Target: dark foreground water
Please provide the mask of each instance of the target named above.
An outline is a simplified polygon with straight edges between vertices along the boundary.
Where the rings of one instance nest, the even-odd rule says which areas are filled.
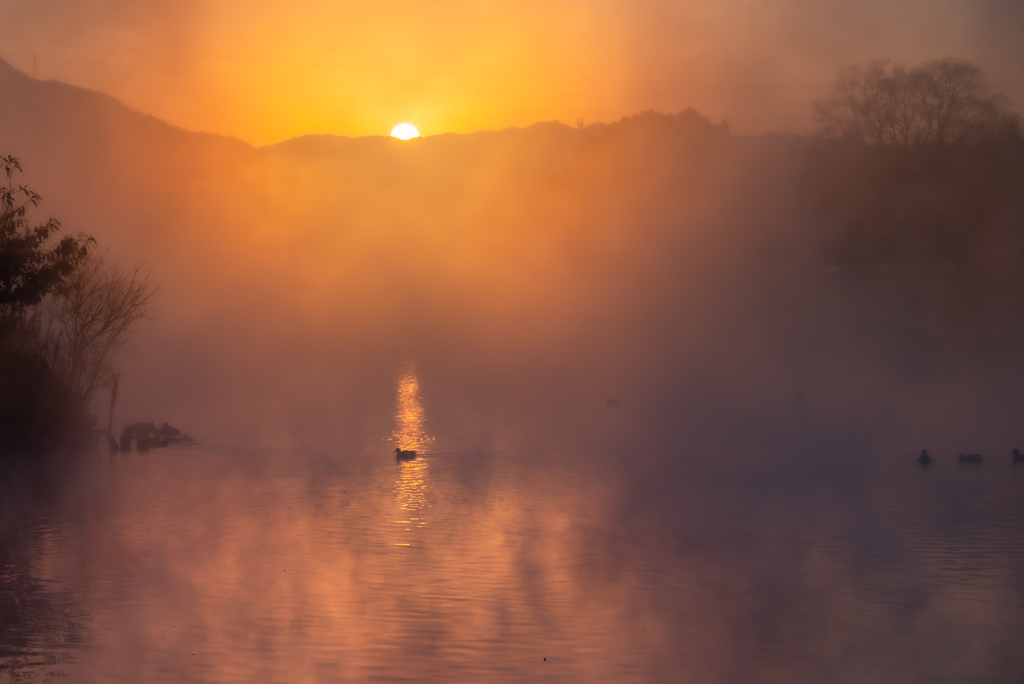
[[[309,448],[216,449],[200,445],[92,458],[81,481],[23,497],[27,504],[7,508],[0,571],[0,681],[143,682],[832,682],[1020,682],[1024,674],[1024,467],[1013,467],[1008,455],[991,456],[981,466],[960,466],[948,458],[921,469],[910,455],[828,468],[778,468],[757,472],[668,468],[633,478],[628,455],[608,461],[560,451],[459,450],[424,433],[414,387],[409,398],[399,394],[396,432],[368,443]],[[417,460],[396,463],[391,453],[395,445],[421,449]]]

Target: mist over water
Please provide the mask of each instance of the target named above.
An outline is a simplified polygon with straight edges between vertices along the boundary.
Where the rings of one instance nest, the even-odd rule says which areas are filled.
[[[78,466],[52,479],[4,472],[0,672],[14,680],[274,682],[327,681],[1013,681],[1024,669],[1016,644],[1024,614],[1022,467],[1012,466],[1009,449],[1021,445],[1022,325],[1019,165],[975,189],[971,165],[945,187],[884,176],[844,148],[792,136],[742,137],[690,110],[574,129],[562,124],[412,140],[309,136],[262,148],[174,129],[104,97],[1,69],[0,145],[23,158],[30,181],[69,230],[92,232],[113,263],[145,262],[160,285],[157,320],[139,325],[134,356],[125,358],[114,424],[166,420],[197,438],[197,444],[137,453],[87,453]],[[943,241],[920,244],[919,224],[948,229]],[[982,453],[984,464],[959,466],[958,453]],[[878,237],[863,229],[886,221],[900,228]],[[924,447],[937,459],[927,468],[913,462]]]
[[[750,681],[1001,681],[1022,671],[1015,636],[1023,627],[1021,469],[1002,462],[962,468],[944,458],[925,470],[908,461],[762,474],[663,470],[645,475],[577,450],[533,448],[531,455],[497,444],[485,450],[430,426],[430,389],[407,362],[397,369],[392,398],[378,407],[392,415],[395,429],[362,443],[340,442],[313,449],[174,447],[144,455],[98,456],[87,462],[88,474],[51,497],[39,493],[29,507],[7,508],[4,568],[5,603],[3,668],[10,677],[54,681],[452,681]],[[412,461],[397,461],[388,453],[391,442],[423,446],[428,431],[436,439]]]
[[[838,431],[858,446],[905,429],[907,449],[948,439],[949,449],[1006,448],[1016,437],[1021,366],[1014,344],[1021,306],[1012,264],[1022,250],[1015,217],[1022,213],[1008,173],[957,204],[958,186],[876,190],[885,180],[821,144],[789,136],[743,138],[691,111],[667,116],[652,113],[580,130],[559,124],[412,140],[308,136],[258,150],[234,140],[189,133],[133,113],[98,94],[31,80],[7,68],[3,84],[12,94],[3,115],[6,146],[26,160],[28,178],[69,229],[91,231],[114,263],[144,262],[160,285],[157,320],[137,327],[135,358],[124,360],[116,421],[167,420],[209,443],[319,441],[366,428],[379,433],[386,416],[365,410],[385,398],[395,368],[411,357],[435,389],[433,420],[459,423],[463,411],[488,412],[496,422],[529,420],[576,427],[577,439],[606,442],[606,429],[665,448],[709,440],[740,441],[742,450],[821,430]],[[869,247],[847,239],[851,226],[869,225],[881,211],[909,224],[950,222],[953,249],[915,261],[875,247],[881,258],[860,256]],[[956,247],[961,223],[980,239],[970,259]],[[608,399],[620,400],[622,409],[609,423]]]

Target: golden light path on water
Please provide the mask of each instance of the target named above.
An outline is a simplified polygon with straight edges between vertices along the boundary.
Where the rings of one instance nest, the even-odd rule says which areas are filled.
[[[398,461],[399,475],[395,482],[395,499],[401,514],[396,522],[409,532],[426,525],[427,494],[430,488],[427,455],[429,442],[433,440],[424,429],[424,413],[419,392],[419,382],[413,362],[407,362],[400,370],[397,378],[395,428],[389,441],[398,449],[417,451],[416,459]],[[404,541],[395,543],[396,546],[410,546],[411,542],[403,536]]]

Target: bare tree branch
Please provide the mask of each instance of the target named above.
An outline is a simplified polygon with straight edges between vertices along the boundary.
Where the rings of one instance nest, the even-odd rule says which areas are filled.
[[[991,92],[986,78],[979,68],[964,60],[948,58],[933,61],[909,70],[904,66],[883,61],[869,63],[866,68],[854,67],[841,70],[829,96],[814,105],[822,136],[845,139],[857,143],[906,151],[921,146],[946,146],[1021,135],[1020,117],[1011,111],[1007,97]]]
[[[137,266],[126,272],[104,263],[101,258],[86,262],[60,284],[48,299],[44,307],[49,324],[44,339],[44,347],[48,361],[70,396],[80,405],[86,404],[98,388],[108,386],[117,373],[113,363],[118,354],[131,350],[130,336],[136,322],[142,319],[151,319],[155,310],[151,302],[158,289],[147,274]]]

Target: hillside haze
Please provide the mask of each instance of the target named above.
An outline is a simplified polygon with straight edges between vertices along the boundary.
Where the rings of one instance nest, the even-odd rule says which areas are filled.
[[[580,129],[553,122],[495,132],[439,135],[405,142],[383,137],[308,136],[257,149],[237,139],[180,130],[93,91],[33,79],[0,63],[0,151],[21,158],[27,183],[44,196],[38,217],[57,216],[67,232],[94,234],[108,259],[118,264],[145,263],[160,286],[156,320],[139,324],[134,357],[125,359],[115,422],[167,420],[206,440],[373,438],[387,433],[394,372],[405,362],[416,362],[435,430],[463,431],[467,443],[493,443],[507,424],[533,425],[536,440],[552,431],[578,443],[649,445],[655,463],[662,448],[696,454],[713,446],[723,462],[753,447],[780,458],[817,457],[824,443],[837,455],[916,447],[924,438],[950,446],[1011,439],[1021,404],[1021,365],[1013,351],[1019,300],[999,256],[1019,253],[1018,208],[996,193],[970,220],[999,228],[979,248],[916,261],[853,258],[842,237],[861,220],[858,202],[834,189],[851,186],[821,142],[793,136],[740,137],[691,110],[671,115],[649,113]]]

